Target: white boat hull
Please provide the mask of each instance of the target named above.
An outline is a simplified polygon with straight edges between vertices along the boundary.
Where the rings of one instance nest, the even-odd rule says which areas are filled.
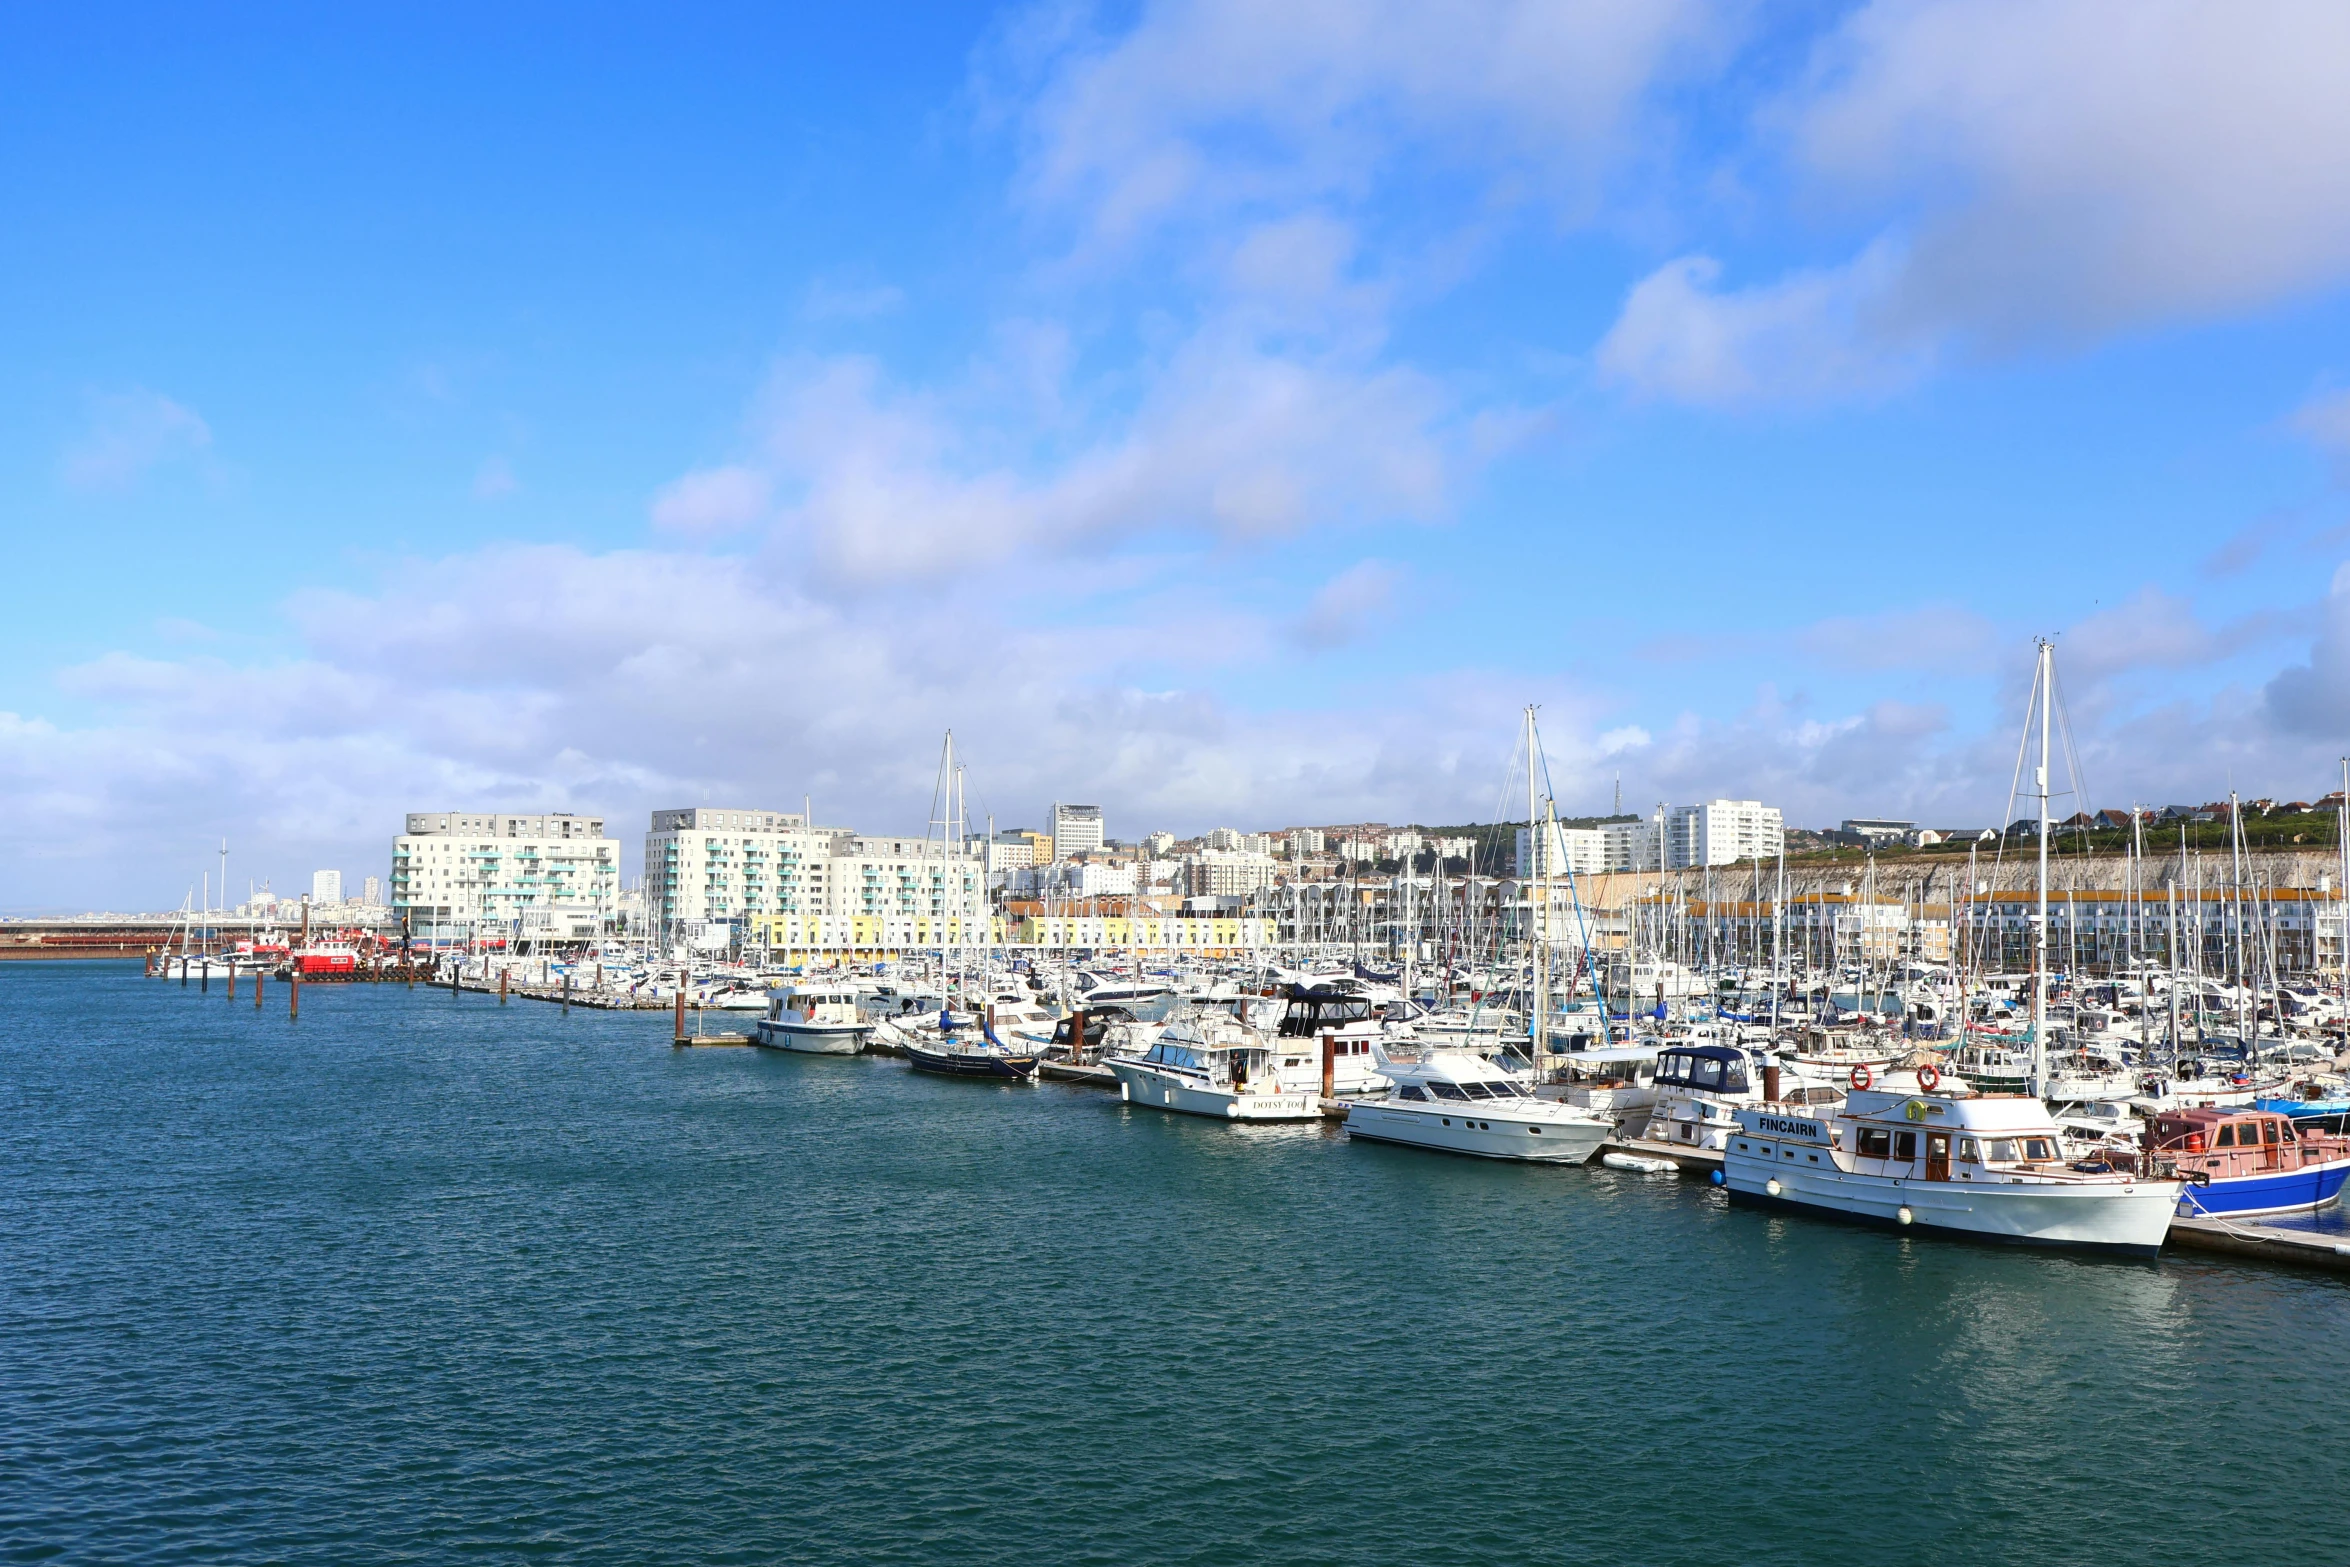
[[[1826,1148],[1799,1141],[1778,1142],[1740,1132],[1725,1151],[1724,1182],[1731,1196],[1930,1232],[1953,1233],[1986,1240],[2152,1255],[2161,1245],[2178,1202],[2180,1183],[2163,1181],[2002,1184],[1996,1181],[1928,1180],[1843,1171]]]
[[[855,1055],[861,1051],[866,1027],[861,1025],[792,1022],[763,1019],[756,1025],[755,1039],[763,1046],[802,1053],[826,1055]]]
[[[1611,1131],[1609,1122],[1549,1114],[1532,1114],[1508,1108],[1508,1102],[1420,1105],[1369,1099],[1350,1104],[1345,1125],[1352,1137],[1488,1158],[1547,1163],[1582,1164],[1593,1158]]]
[[[1317,1119],[1320,1112],[1316,1094],[1293,1090],[1260,1092],[1249,1089],[1219,1088],[1128,1060],[1114,1059],[1108,1064],[1119,1081],[1125,1102],[1176,1112],[1232,1121],[1288,1121]]]

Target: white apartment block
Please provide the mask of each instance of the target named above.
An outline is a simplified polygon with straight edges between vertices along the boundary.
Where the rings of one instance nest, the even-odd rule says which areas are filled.
[[[313,872],[310,901],[315,905],[340,904],[343,900],[343,888],[342,873],[338,870],[322,870]]]
[[[1078,854],[1099,850],[1106,844],[1103,813],[1099,806],[1054,803],[1052,820],[1052,854],[1055,859],[1066,859]]]
[[[1134,864],[1111,864],[1094,861],[1061,861],[1014,871],[1008,881],[1009,891],[1022,896],[1083,898],[1133,895],[1138,889],[1138,867]]]
[[[362,901],[366,906],[382,906],[382,879],[372,875],[364,878],[363,883]]]
[[[948,846],[931,839],[863,836],[841,827],[809,826],[801,813],[701,807],[655,811],[646,840],[645,893],[647,922],[658,933],[723,921],[742,925],[772,915],[843,918],[861,916],[975,920],[986,911],[983,845]]]
[[[1667,866],[1675,869],[1727,865],[1743,859],[1772,858],[1782,851],[1784,836],[1781,811],[1758,802],[1717,799],[1702,804],[1669,808],[1665,815]]]
[[[1544,851],[1538,860],[1528,853],[1534,836],[1528,828],[1518,828],[1515,837],[1515,872],[1521,878],[1543,875],[1555,877],[1565,874],[1582,875],[1595,874],[1608,868],[1605,834],[1596,828],[1570,828],[1557,823],[1545,823],[1542,838]]]
[[[1325,836],[1319,829],[1295,829],[1284,835],[1289,855],[1298,857],[1308,854],[1319,854],[1325,851]]]
[[[1185,892],[1191,896],[1241,896],[1273,886],[1276,868],[1274,860],[1266,854],[1221,850],[1211,848],[1189,858],[1185,863]]]
[[[1611,872],[1654,871],[1660,867],[1663,842],[1660,818],[1602,823],[1595,829],[1601,836],[1602,869]]]
[[[1172,833],[1157,830],[1145,836],[1141,845],[1144,857],[1151,860],[1165,859],[1177,841]]]
[[[408,813],[405,832],[395,840],[390,884],[392,908],[419,937],[569,941],[593,939],[604,932],[619,902],[619,842],[604,835],[603,819],[570,814]]]

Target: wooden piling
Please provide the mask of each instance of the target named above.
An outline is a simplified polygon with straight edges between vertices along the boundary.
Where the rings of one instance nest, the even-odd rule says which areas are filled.
[[[298,958],[295,964],[289,971],[289,1020],[298,1020],[299,995],[301,974]]]
[[[1326,1031],[1322,1034],[1321,1069],[1321,1097],[1326,1100],[1335,1097],[1335,1067],[1336,1041],[1334,1032]]]
[[[189,983],[188,960],[183,955],[180,960],[180,980],[182,985],[185,989]]]
[[[682,1044],[687,1040],[685,1029],[685,990],[682,981],[677,988],[675,1000],[675,1019],[673,1043]]]
[[[499,975],[499,1000],[501,1005],[506,1005],[508,998],[508,986],[509,970],[502,966]]]
[[[254,1003],[256,1010],[260,1009],[263,999],[263,988],[266,975],[266,970],[257,970],[254,985]]]
[[[233,1003],[236,997],[236,972],[233,959],[229,968],[227,999]]]

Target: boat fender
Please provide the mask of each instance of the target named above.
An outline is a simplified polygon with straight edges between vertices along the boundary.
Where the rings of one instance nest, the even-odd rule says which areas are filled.
[[[1775,1177],[1766,1182],[1766,1193],[1775,1198],[1781,1194],[1782,1190],[1781,1184]]]
[[[1917,1079],[1920,1090],[1924,1092],[1932,1092],[1939,1086],[1941,1075],[1936,1067],[1930,1063],[1920,1067],[1917,1072]]]
[[[1724,1185],[1726,1181],[1725,1173],[1720,1169],[1716,1169],[1709,1172],[1709,1179],[1712,1184],[1718,1186]]]
[[[2201,1153],[2205,1151],[2205,1135],[2199,1132],[2189,1134],[2186,1143],[2186,1151],[2190,1153]]]
[[[1906,1226],[1912,1224],[1915,1216],[1912,1209],[1906,1204],[1898,1208],[1896,1217],[1900,1224]]]
[[[1866,1064],[1854,1064],[1848,1074],[1848,1082],[1854,1091],[1866,1091],[1873,1083],[1873,1075]]]

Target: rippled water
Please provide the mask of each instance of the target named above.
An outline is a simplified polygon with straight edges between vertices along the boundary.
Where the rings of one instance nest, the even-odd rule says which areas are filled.
[[[1515,1169],[1357,1145],[1324,1128],[1242,1130],[1122,1108],[1097,1091],[928,1081],[887,1062],[668,1049],[665,1015],[611,1015],[389,987],[307,988],[302,1018],[140,978],[135,965],[0,965],[0,1542],[14,1559],[664,1562],[2015,1562],[2238,1559],[2309,1527],[2329,1560],[2349,1423],[2333,1384],[2350,1362],[2350,1288],[2332,1279],[2194,1261],[2103,1263],[1968,1247],[1730,1209],[1699,1184],[1604,1172]]]

